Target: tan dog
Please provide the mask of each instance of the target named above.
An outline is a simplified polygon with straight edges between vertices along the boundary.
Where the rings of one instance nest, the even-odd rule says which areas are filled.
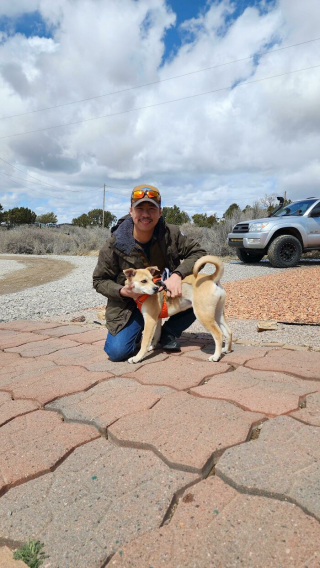
[[[182,296],[175,298],[166,297],[168,308],[168,315],[171,316],[192,307],[197,318],[207,330],[211,332],[215,342],[215,352],[208,360],[217,362],[223,353],[231,352],[232,334],[224,315],[225,292],[219,281],[223,274],[224,269],[222,261],[214,256],[203,256],[194,265],[193,274],[185,278],[182,282]],[[155,348],[160,338],[161,330],[161,319],[157,319],[161,311],[164,299],[163,292],[158,293],[158,286],[153,283],[153,276],[160,271],[156,267],[149,267],[145,269],[125,269],[124,273],[127,279],[125,284],[134,284],[133,292],[150,295],[143,304],[141,310],[144,320],[144,328],[141,348],[137,355],[128,359],[130,363],[139,363],[147,352]],[[199,270],[207,263],[215,264],[216,270],[212,275],[198,274]],[[226,341],[224,349],[221,348],[224,334]]]

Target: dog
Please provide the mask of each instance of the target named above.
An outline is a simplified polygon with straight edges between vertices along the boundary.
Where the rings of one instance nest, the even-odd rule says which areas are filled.
[[[215,350],[209,361],[219,361],[221,354],[230,352],[232,343],[232,333],[226,321],[224,313],[225,297],[225,292],[220,283],[224,270],[222,261],[218,257],[207,255],[197,260],[193,269],[193,275],[188,276],[182,280],[182,296],[174,298],[166,297],[168,312],[168,317],[192,307],[197,318],[207,330],[211,332],[215,343]],[[141,310],[144,320],[144,328],[140,351],[128,360],[129,363],[137,363],[141,361],[148,351],[155,349],[161,335],[161,319],[159,319],[164,300],[164,291],[159,292],[159,288],[164,283],[157,284],[152,280],[159,271],[158,267],[153,266],[145,269],[127,269],[123,271],[126,277],[126,284],[134,284],[133,291],[142,295],[148,296],[141,306]],[[198,274],[200,269],[208,262],[216,266],[216,272],[210,275]],[[222,349],[223,336],[225,336],[225,347]]]

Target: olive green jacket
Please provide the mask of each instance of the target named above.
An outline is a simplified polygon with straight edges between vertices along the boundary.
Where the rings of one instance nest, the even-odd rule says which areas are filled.
[[[171,272],[180,272],[183,278],[191,274],[196,260],[207,253],[197,242],[181,233],[179,227],[175,225],[167,225],[161,217],[155,228],[150,250],[150,262],[136,242],[133,236],[133,222],[130,215],[119,220],[117,226],[113,228],[113,234],[106,242],[99,254],[98,262],[93,274],[93,285],[97,292],[107,297],[108,301],[106,309],[106,326],[113,336],[125,327],[136,305],[133,299],[120,296],[120,289],[124,286],[126,278],[122,270],[130,268],[144,268],[148,266],[158,266],[161,272],[166,266]]]

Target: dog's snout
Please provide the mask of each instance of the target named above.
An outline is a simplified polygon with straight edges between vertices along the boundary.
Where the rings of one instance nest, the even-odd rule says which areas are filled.
[[[153,289],[154,292],[158,292],[159,286],[154,286]]]

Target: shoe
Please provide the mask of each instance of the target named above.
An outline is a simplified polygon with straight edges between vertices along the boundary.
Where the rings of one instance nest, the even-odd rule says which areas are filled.
[[[178,342],[176,337],[172,334],[163,330],[161,334],[160,343],[161,347],[166,350],[169,351],[176,352],[180,352],[181,348],[179,342]]]

